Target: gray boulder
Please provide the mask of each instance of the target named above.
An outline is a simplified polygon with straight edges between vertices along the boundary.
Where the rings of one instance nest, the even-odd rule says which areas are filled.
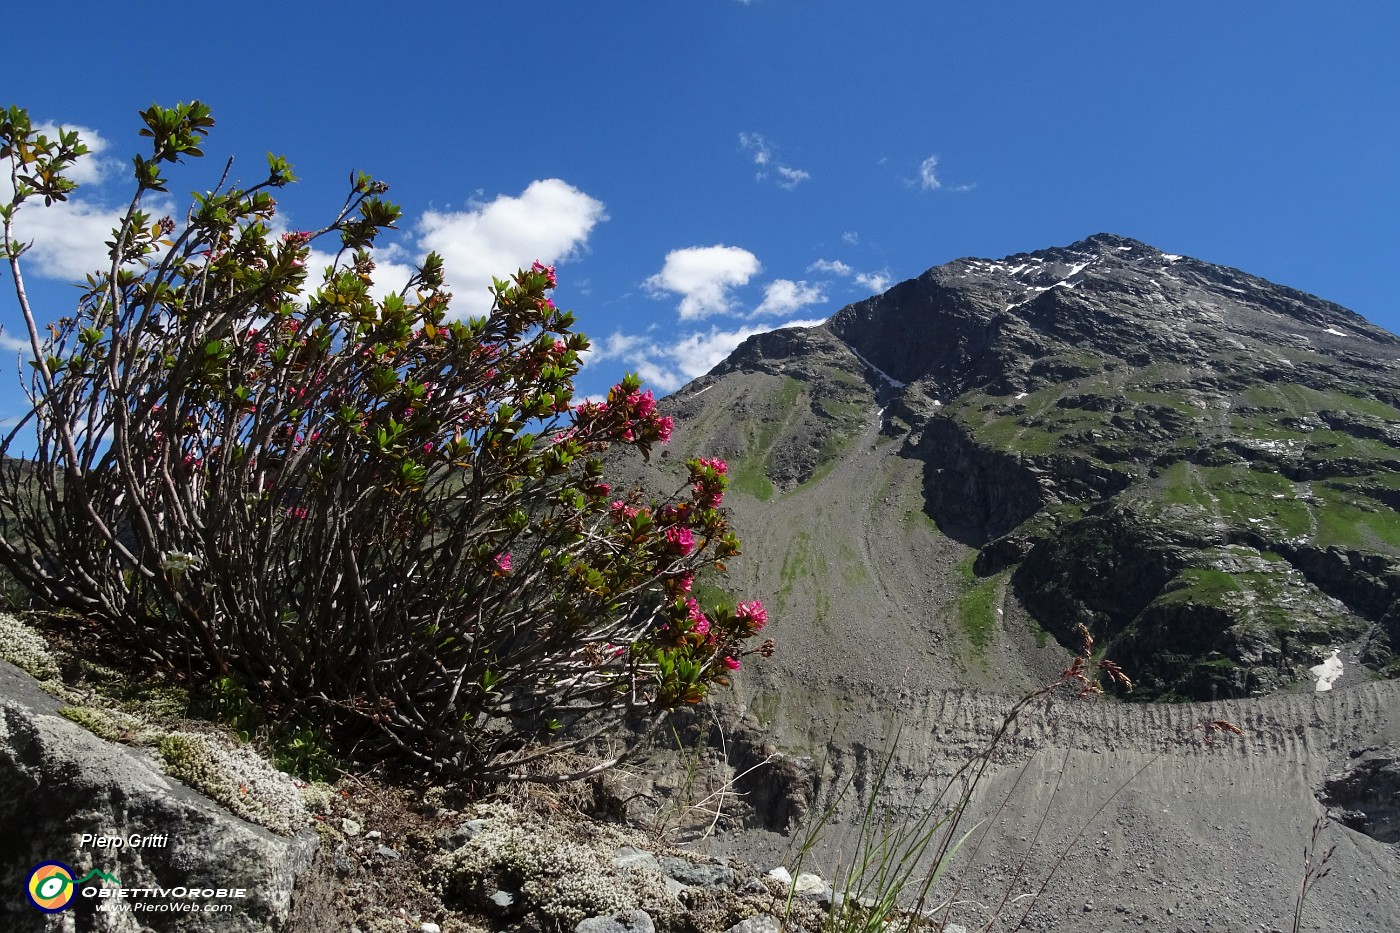
[[[310,865],[319,841],[311,831],[285,837],[246,821],[162,772],[153,755],[144,749],[105,741],[58,714],[62,705],[19,669],[0,661],[0,885],[0,929],[11,931],[54,929],[26,898],[26,885],[36,865],[61,861],[80,879],[95,868],[120,881],[120,886],[96,877],[81,886],[62,917],[61,929],[75,931],[235,931],[257,933],[284,929],[290,915],[294,882]],[[117,890],[159,888],[163,892],[115,898]],[[109,893],[106,898],[81,895],[83,890]],[[227,911],[210,911],[206,905],[227,903]],[[244,896],[218,896],[219,890],[245,892]],[[99,910],[112,905],[134,908],[129,910]]]
[[[587,918],[578,923],[575,933],[655,933],[655,927],[650,915],[641,910],[629,910],[610,916]]]

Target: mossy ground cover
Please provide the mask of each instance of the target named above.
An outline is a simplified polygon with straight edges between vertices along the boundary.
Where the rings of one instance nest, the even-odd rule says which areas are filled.
[[[1242,591],[1242,587],[1234,575],[1228,572],[1209,568],[1188,568],[1181,571],[1168,585],[1155,601],[1159,603],[1179,603],[1214,606],[1222,606],[1231,595]]]
[[[1312,507],[1306,500],[1299,498],[1295,484],[1280,474],[1252,469],[1245,465],[1217,467],[1200,467],[1198,473],[1208,494],[1214,499],[1223,520],[1244,530],[1257,525],[1260,531],[1273,531],[1290,538],[1306,537],[1313,528]]]
[[[1168,505],[1186,506],[1206,511],[1212,510],[1213,500],[1206,487],[1197,476],[1197,468],[1184,461],[1177,461],[1161,472],[1156,483],[1155,493],[1161,503]]]
[[[1245,463],[1223,466],[1201,466],[1179,461],[1162,470],[1147,495],[1163,505],[1181,507],[1197,512],[1204,519],[1214,521],[1217,517],[1232,528],[1285,539],[1307,538],[1312,534],[1314,509],[1299,486],[1280,474],[1252,469]]]
[[[1335,546],[1365,550],[1400,551],[1400,514],[1355,488],[1354,481],[1308,483],[1306,489],[1281,475],[1243,465],[1211,467],[1176,464],[1162,474],[1164,500],[1208,510],[1214,507],[1222,520],[1234,528],[1293,541],[1305,541],[1320,547]]]
[[[769,476],[769,462],[774,444],[798,413],[798,401],[803,392],[800,381],[789,376],[784,378],[769,407],[772,416],[766,419],[744,423],[742,429],[745,439],[744,453],[731,464],[730,489],[763,501],[771,500],[776,490]]]
[[[1127,399],[1140,405],[1151,405],[1169,408],[1190,419],[1204,418],[1207,410],[1183,399],[1180,394],[1156,389],[1128,389],[1121,393]]]
[[[809,487],[821,481],[842,462],[842,458],[859,435],[862,424],[858,421],[851,423],[846,423],[841,426],[841,430],[828,435],[817,452],[816,466],[812,473],[795,488],[799,489]]]
[[[1300,427],[1296,417],[1286,412],[1257,409],[1244,409],[1232,411],[1230,421],[1232,434],[1245,443],[1260,442],[1264,445],[1260,449],[1268,458],[1281,461],[1300,460],[1323,462],[1341,459],[1372,460],[1393,462],[1400,458],[1400,451],[1381,440],[1323,427],[1306,430]]]
[[[1390,421],[1400,421],[1400,410],[1378,400],[1337,390],[1321,390],[1294,383],[1275,383],[1250,387],[1239,394],[1239,400],[1244,405],[1261,408],[1273,408],[1297,416],[1310,415],[1318,411],[1333,409],[1352,412]]]
[[[1171,409],[1188,422],[1205,418],[1206,410],[1183,399],[1179,391],[1171,391],[1154,384],[1142,373],[1130,384],[1123,387],[1115,373],[1099,373],[1039,389],[1020,397],[992,396],[977,392],[970,393],[948,410],[971,428],[977,440],[987,445],[1032,455],[1044,455],[1068,448],[1084,447],[1090,442],[1121,437],[1129,441],[1139,440],[1133,434],[1109,423],[1112,417],[1133,421],[1148,408]],[[1086,404],[1063,406],[1061,401],[1082,395]],[[1102,399],[1103,405],[1093,403]]]
[[[974,657],[982,658],[993,642],[1000,627],[997,611],[1004,576],[1000,574],[985,578],[978,577],[972,568],[977,553],[973,552],[957,565],[957,569],[961,591],[958,598],[959,623],[971,647]]]
[[[1195,605],[1228,609],[1240,625],[1258,624],[1282,634],[1305,631],[1320,635],[1334,630],[1341,637],[1354,637],[1358,621],[1315,590],[1277,554],[1235,546],[1201,553],[1202,560],[1228,560],[1235,566],[1229,570],[1200,566],[1185,568],[1172,579],[1154,601],[1156,605]]]
[[[949,412],[971,428],[976,440],[985,445],[1005,450],[1015,450],[1031,454],[1047,453],[1054,449],[1060,437],[1055,428],[1044,419],[1056,410],[1053,403],[1066,391],[1065,387],[1050,387],[1031,393],[1020,399],[1007,399],[974,392],[963,397],[958,404],[949,407]]]
[[[1351,549],[1378,550],[1394,553],[1400,552],[1400,514],[1368,497],[1352,490],[1347,484],[1318,483],[1314,485],[1317,526],[1316,543],[1321,546],[1335,545]]]
[[[728,412],[733,428],[743,437],[742,453],[730,458],[730,490],[765,502],[783,493],[774,479],[785,469],[791,474],[796,462],[800,482],[786,493],[818,483],[842,462],[854,442],[870,424],[874,410],[866,383],[846,372],[823,366],[808,380],[785,376],[775,390],[763,396],[752,394],[748,397],[755,402],[752,410]],[[710,433],[719,430],[721,424],[702,419]]]
[[[828,568],[813,540],[811,532],[803,530],[795,533],[790,539],[782,559],[778,591],[775,595],[775,606],[780,612],[790,606],[796,593],[801,592],[807,594],[812,602],[817,625],[823,626],[830,609],[830,595],[827,590],[829,579]]]

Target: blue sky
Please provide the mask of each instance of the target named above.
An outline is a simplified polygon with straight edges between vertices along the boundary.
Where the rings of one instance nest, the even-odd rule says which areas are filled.
[[[71,309],[73,291],[61,284],[95,262],[111,212],[125,192],[142,107],[201,98],[218,119],[206,158],[175,172],[174,193],[208,189],[231,154],[236,178],[259,179],[268,149],[289,157],[304,181],[280,199],[292,229],[324,222],[355,168],[384,179],[407,216],[380,265],[385,281],[429,248],[445,253],[460,315],[483,312],[486,280],[536,258],[559,261],[558,303],[574,310],[596,346],[578,388],[597,394],[629,368],[665,392],[704,372],[750,332],[815,319],[957,256],[1006,256],[1112,231],[1313,292],[1400,331],[1396,276],[1400,260],[1400,6],[1392,2],[944,3],[927,0],[602,0],[591,2],[252,3],[86,4],[64,7],[71,31],[6,43],[8,97],[39,120],[87,128],[106,148],[82,172],[88,183],[63,212],[21,211],[20,232],[36,239],[28,282],[45,321]],[[21,332],[7,274],[0,309],[7,357]],[[0,418],[19,414],[23,401],[13,378],[0,376]]]

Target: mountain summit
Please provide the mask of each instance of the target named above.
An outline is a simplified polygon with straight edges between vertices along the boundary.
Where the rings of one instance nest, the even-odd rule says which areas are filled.
[[[952,398],[974,388],[1007,395],[1082,376],[1083,354],[1095,354],[1101,363],[1144,367],[1156,364],[1211,368],[1230,378],[1247,372],[1270,381],[1319,381],[1313,369],[1331,357],[1358,368],[1389,370],[1400,352],[1400,340],[1342,307],[1234,270],[1163,252],[1136,241],[1102,233],[1073,245],[993,260],[962,259],[936,268],[877,297],[845,308],[830,321],[831,331],[894,380],[920,384],[932,397]]]
[[[923,682],[1010,690],[1032,682],[1080,645],[1080,624],[1139,682],[1138,698],[1203,699],[1257,695],[1312,684],[1307,671],[1337,649],[1347,669],[1396,675],[1400,632],[1400,339],[1336,304],[1224,267],[1164,252],[1134,240],[1102,233],[1074,244],[995,260],[959,259],[841,310],[821,326],[759,334],[666,403],[679,422],[674,448],[730,457],[735,515],[749,553],[731,567],[742,591],[765,593],[799,643],[793,669],[889,685],[888,659],[870,646],[901,645]]]

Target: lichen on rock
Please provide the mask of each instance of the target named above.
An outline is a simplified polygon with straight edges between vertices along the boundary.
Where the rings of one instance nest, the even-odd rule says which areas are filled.
[[[57,680],[60,674],[58,666],[45,641],[39,633],[10,614],[0,612],[0,658],[15,665],[39,681]]]
[[[429,885],[443,896],[490,910],[492,897],[502,891],[516,895],[513,910],[522,913],[530,911],[571,928],[586,918],[612,914],[620,910],[640,908],[659,921],[680,911],[679,902],[667,892],[662,875],[644,867],[615,867],[611,860],[622,839],[607,826],[583,824],[577,837],[567,840],[532,823],[495,818],[461,847],[438,858],[429,873]]]
[[[190,732],[172,732],[161,738],[158,749],[163,766],[167,773],[210,797],[244,819],[285,835],[292,835],[308,826],[309,819],[296,785],[290,777],[278,771],[248,748],[227,746],[209,735]]]
[[[81,726],[100,738],[110,741],[119,741],[142,727],[143,723],[135,717],[102,708],[85,705],[70,705],[61,707],[58,711],[59,715]]]

